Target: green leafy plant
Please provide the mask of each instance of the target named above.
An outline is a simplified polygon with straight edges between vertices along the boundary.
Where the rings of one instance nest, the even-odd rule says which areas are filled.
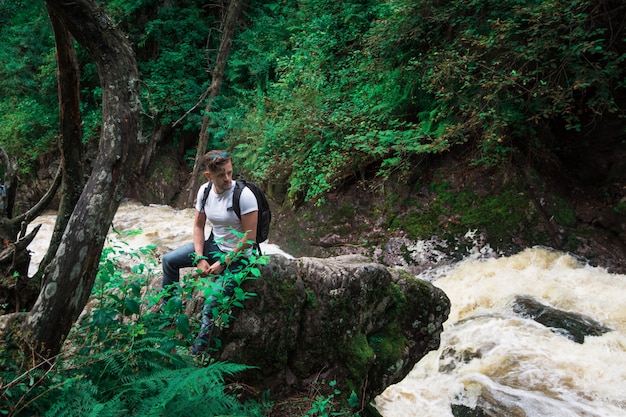
[[[345,410],[341,410],[337,411],[339,408],[335,402],[335,397],[341,394],[341,391],[337,387],[337,383],[335,380],[328,382],[328,387],[332,390],[328,395],[319,394],[315,395],[314,399],[307,413],[302,416],[305,417],[319,417],[342,416],[358,415]],[[326,381],[321,381],[321,383],[316,382],[312,386],[324,385]]]
[[[549,162],[558,150],[545,134],[555,128],[578,131],[602,118],[625,118],[622,101],[625,86],[624,26],[616,21],[626,6],[616,1],[601,5],[583,0],[565,1],[474,0],[462,2],[411,0],[344,2],[320,0],[303,2],[251,2],[234,41],[222,89],[213,104],[208,129],[211,146],[235,149],[236,164],[258,182],[276,182],[288,186],[287,197],[293,204],[307,200],[323,204],[325,194],[350,181],[375,176],[411,179],[415,166],[428,156],[463,146],[475,164],[491,167],[508,163],[518,154]],[[137,53],[142,82],[142,101],[146,131],[167,131],[176,123],[165,147],[198,134],[203,97],[211,78],[206,75],[220,38],[212,33],[220,19],[218,8],[208,8],[189,0],[159,6],[151,0],[106,0],[102,6],[127,33]],[[38,157],[53,150],[58,125],[54,44],[43,4],[6,0],[1,6],[0,57],[7,64],[0,69],[0,141],[19,160],[23,173],[33,169]],[[81,68],[81,103],[86,143],[98,138],[101,91],[96,68],[79,45],[78,51]]]
[[[154,308],[160,304],[159,294],[149,294],[145,290],[148,281],[154,274],[155,262],[152,247],[134,249],[124,241],[124,237],[141,231],[118,232],[103,251],[89,309],[72,330],[66,342],[66,349],[57,359],[54,367],[47,370],[38,368],[25,371],[2,366],[2,391],[0,395],[0,413],[12,417],[37,415],[48,416],[151,416],[174,415],[227,416],[263,416],[271,405],[265,400],[242,400],[242,396],[250,397],[240,385],[227,383],[224,378],[250,368],[244,365],[214,362],[207,366],[188,355],[193,322],[179,310],[173,314],[153,312]],[[254,277],[259,271],[248,273]]]
[[[213,300],[217,300],[217,306],[213,307],[211,314],[215,323],[220,330],[227,328],[234,317],[233,310],[237,308],[243,308],[246,300],[257,295],[254,293],[246,291],[243,287],[247,281],[255,280],[262,275],[258,267],[267,264],[269,257],[259,254],[255,251],[245,254],[241,252],[231,259],[231,263],[241,263],[241,267],[234,270],[227,269],[218,277],[209,276],[207,277],[197,276],[199,270],[184,278],[188,285],[187,294],[200,291],[204,294],[205,304]],[[232,295],[224,295],[224,288],[228,285],[234,286]],[[226,254],[221,253],[221,262],[226,263]],[[196,257],[195,264],[201,259],[205,257]],[[238,233],[240,239],[244,234]]]
[[[521,2],[517,0],[452,2],[397,0],[388,2],[366,1],[357,5],[324,1],[308,2],[296,8],[287,4],[262,4],[251,10],[252,23],[236,39],[229,75],[233,81],[240,81],[239,88],[228,92],[230,107],[223,108],[221,119],[229,121],[226,139],[241,155],[241,166],[261,179],[289,184],[288,197],[294,203],[307,200],[323,203],[324,194],[349,181],[371,175],[409,177],[416,164],[430,154],[440,154],[457,147],[465,147],[473,159],[472,164],[490,167],[509,163],[519,152],[539,161],[550,161],[555,150],[544,134],[556,125],[572,131],[609,114],[624,118],[623,106],[617,103],[624,90],[624,26],[617,28],[613,16],[624,14],[624,4],[599,5],[582,0]]]
[[[54,151],[58,126],[58,106],[54,46],[54,42],[44,4],[34,4],[11,0],[2,3],[0,11],[5,22],[0,25],[0,60],[3,64],[0,68],[0,143],[8,154],[18,162],[18,168],[22,174],[30,174],[38,157]]]
[[[104,402],[100,399],[99,390],[91,380],[77,379],[63,386],[58,393],[58,399],[47,412],[45,416],[82,417],[86,415],[109,416],[126,415],[130,416],[155,417],[169,415],[228,416],[264,416],[262,407],[257,403],[252,402],[242,403],[237,397],[236,392],[229,394],[224,376],[231,376],[250,367],[243,365],[228,363],[212,363],[205,367],[199,368],[188,367],[177,369],[167,369],[138,376],[122,378],[111,398]]]

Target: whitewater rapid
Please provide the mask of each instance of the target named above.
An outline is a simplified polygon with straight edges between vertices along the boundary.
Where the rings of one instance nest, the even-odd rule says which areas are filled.
[[[425,273],[418,278],[428,280],[445,292],[451,300],[451,311],[441,336],[441,347],[424,357],[403,381],[390,387],[375,399],[376,408],[385,417],[452,417],[451,404],[459,404],[472,408],[478,404],[484,408],[497,407],[500,416],[530,417],[553,416],[626,417],[626,303],[626,275],[609,274],[605,269],[589,266],[570,255],[545,248],[530,248],[514,256],[469,258],[446,270]],[[124,236],[124,241],[134,248],[156,245],[160,254],[191,241],[193,209],[180,210],[158,205],[144,206],[135,202],[123,202],[112,224],[117,231],[141,230],[141,233]],[[564,336],[513,312],[511,302],[517,295],[526,295],[559,309],[584,314],[612,329],[601,336],[586,336],[584,344],[577,344]],[[33,257],[32,274],[45,253],[57,214],[50,212],[39,217],[30,226],[43,225],[37,237],[29,247]],[[290,257],[275,245],[265,243],[262,247],[265,253],[278,253]],[[110,242],[120,237],[111,230]]]
[[[421,360],[404,380],[388,389],[376,399],[377,408],[384,417],[415,416],[452,417],[451,404],[456,403],[472,408],[477,404],[498,407],[498,416],[548,416],[552,417],[593,416],[611,417],[626,416],[626,275],[609,274],[605,269],[590,266],[570,255],[543,248],[531,248],[513,256],[462,261],[450,271],[432,280],[433,284],[442,289],[451,299],[451,313],[444,326],[440,348]],[[613,330],[600,336],[586,336],[583,344],[576,343],[565,336],[513,312],[511,303],[517,295],[527,295],[558,309],[587,315]]]

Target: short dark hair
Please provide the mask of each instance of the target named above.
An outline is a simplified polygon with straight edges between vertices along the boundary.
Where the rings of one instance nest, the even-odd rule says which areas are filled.
[[[231,157],[229,153],[225,151],[221,150],[213,150],[206,153],[203,158],[203,166],[208,170],[212,172],[216,171],[230,161],[231,161]]]

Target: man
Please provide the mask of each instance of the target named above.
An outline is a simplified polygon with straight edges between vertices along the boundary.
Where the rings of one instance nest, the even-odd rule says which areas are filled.
[[[204,174],[208,182],[200,187],[197,196],[193,230],[193,242],[166,254],[162,257],[163,275],[162,284],[164,288],[180,280],[180,268],[195,266],[202,276],[220,276],[226,270],[235,271],[242,266],[241,258],[250,254],[251,241],[255,243],[258,218],[258,204],[254,194],[248,187],[243,187],[240,200],[240,219],[233,209],[233,196],[236,183],[233,179],[233,169],[230,154],[221,150],[212,150],[203,157]],[[202,326],[191,351],[192,355],[205,351],[211,338],[215,337],[217,330],[211,312],[219,303],[214,297],[210,297],[205,303],[202,316]],[[223,296],[231,296],[234,290],[234,283],[224,282]],[[205,240],[205,227],[207,218],[212,226],[211,234]],[[205,190],[210,184],[211,188],[203,206]]]

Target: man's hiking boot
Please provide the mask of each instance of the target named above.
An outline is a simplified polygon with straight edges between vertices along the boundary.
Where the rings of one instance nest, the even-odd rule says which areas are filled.
[[[221,343],[218,337],[220,332],[215,326],[211,325],[208,329],[200,331],[190,351],[191,355],[198,355],[205,352],[208,354],[218,351]]]
[[[191,355],[197,355],[201,354],[206,351],[210,341],[208,332],[201,331],[195,340],[194,344],[191,349],[190,352]]]

